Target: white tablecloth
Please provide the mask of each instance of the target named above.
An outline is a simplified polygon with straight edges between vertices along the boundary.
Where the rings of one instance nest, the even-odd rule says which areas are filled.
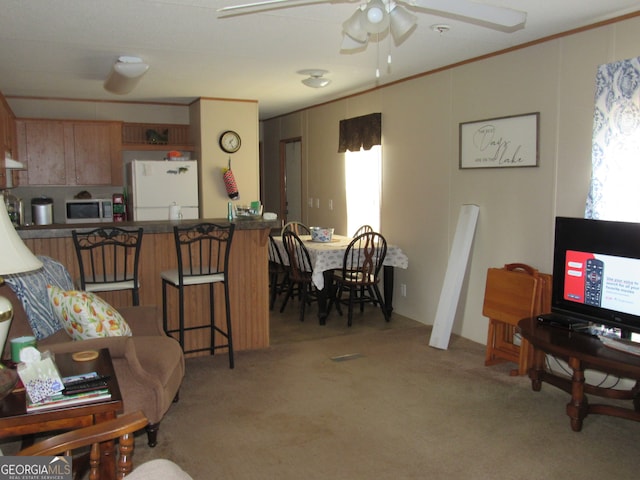
[[[331,242],[324,243],[311,241],[310,235],[301,235],[300,237],[304,242],[310,256],[311,263],[313,267],[312,278],[314,285],[321,290],[324,288],[324,271],[342,268],[343,260],[346,249],[353,238],[337,235],[333,235]],[[408,268],[408,258],[398,246],[388,244],[386,254],[383,265],[397,267],[405,269]],[[288,263],[288,258],[280,236],[273,237],[282,257],[284,263]]]

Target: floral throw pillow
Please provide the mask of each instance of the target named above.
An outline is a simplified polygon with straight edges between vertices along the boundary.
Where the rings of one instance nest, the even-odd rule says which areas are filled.
[[[99,337],[124,336],[132,336],[130,328],[124,319],[114,308],[101,298],[90,292],[71,290],[64,290],[50,284],[47,288],[52,308],[55,314],[62,323],[67,333],[75,340],[81,340]]]

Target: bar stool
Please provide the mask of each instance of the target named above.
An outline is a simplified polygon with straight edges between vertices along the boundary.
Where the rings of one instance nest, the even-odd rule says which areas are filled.
[[[92,292],[100,292],[124,290],[132,290],[132,305],[139,305],[139,260],[143,229],[129,230],[116,227],[103,227],[87,231],[71,230],[80,271],[79,284],[81,290]]]
[[[230,302],[228,284],[228,270],[229,256],[235,225],[220,225],[212,223],[202,223],[185,227],[173,226],[178,268],[161,272],[163,311],[163,328],[168,335],[178,333],[178,340],[185,354],[208,350],[213,355],[217,349],[228,348],[229,367],[234,368]],[[210,319],[208,323],[202,323],[185,327],[184,316],[185,286],[209,284]],[[226,317],[226,332],[215,324],[214,287],[215,283],[222,283],[224,290]],[[185,332],[202,329],[210,329],[210,347],[185,350]],[[169,329],[167,311],[167,285],[174,287],[178,290],[179,318],[178,328]],[[215,340],[216,332],[228,340],[225,344],[216,345]]]

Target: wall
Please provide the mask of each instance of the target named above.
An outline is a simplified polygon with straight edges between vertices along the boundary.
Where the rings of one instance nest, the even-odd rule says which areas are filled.
[[[396,269],[395,312],[428,324],[433,324],[460,208],[469,202],[481,207],[469,268],[452,332],[485,344],[488,320],[481,314],[487,268],[513,262],[525,262],[545,272],[551,272],[554,217],[560,215],[583,217],[591,170],[590,157],[595,73],[598,65],[640,55],[640,21],[637,17],[425,76],[264,122],[265,170],[277,172],[277,154],[274,148],[279,138],[303,137],[303,196],[321,198],[321,209],[305,207],[303,218],[306,223],[334,226],[338,234],[346,231],[343,185],[343,156],[337,153],[338,123],[341,119],[374,112],[383,112],[383,194],[381,230],[390,242],[401,246],[410,259],[408,270]],[[458,127],[461,122],[540,111],[540,166],[529,168],[458,170]],[[399,295],[399,284],[407,284],[407,297]],[[264,196],[273,202],[277,195],[269,190]],[[334,211],[327,210],[328,199],[334,200]]]
[[[236,203],[247,203],[260,199],[258,151],[258,103],[253,101],[210,99],[202,98],[190,107],[190,114],[192,129],[196,136],[196,143],[198,149],[195,153],[196,158],[201,159],[200,166],[201,187],[200,191],[201,205],[201,215],[205,218],[226,218],[229,199],[222,178],[222,168],[227,167],[231,158],[231,166],[241,196]],[[241,148],[235,154],[227,154],[218,147],[219,135],[227,130],[235,130],[241,136]]]

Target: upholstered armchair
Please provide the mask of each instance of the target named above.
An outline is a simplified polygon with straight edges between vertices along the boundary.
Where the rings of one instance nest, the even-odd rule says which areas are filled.
[[[157,434],[161,420],[173,402],[177,399],[180,386],[185,372],[184,355],[177,341],[167,336],[162,329],[160,312],[153,306],[122,307],[117,309],[131,328],[132,336],[119,336],[73,341],[63,328],[51,333],[54,328],[34,326],[33,319],[29,318],[21,301],[7,284],[0,286],[0,294],[11,300],[14,310],[14,318],[7,338],[36,334],[37,348],[42,351],[48,350],[53,353],[73,352],[91,349],[109,348],[123,399],[125,413],[141,410],[150,422],[146,428],[150,447],[157,445]],[[42,276],[36,283],[45,283],[53,268],[65,270],[60,264],[45,258],[45,269],[28,275]],[[47,293],[31,291],[29,297],[31,302],[41,302],[37,309],[46,309],[49,299]],[[31,305],[28,309],[32,317],[36,316],[35,309]],[[64,281],[57,285],[62,288],[69,288]],[[3,358],[8,356],[6,346]],[[12,279],[5,279],[10,284]],[[20,294],[24,299],[24,291]]]

